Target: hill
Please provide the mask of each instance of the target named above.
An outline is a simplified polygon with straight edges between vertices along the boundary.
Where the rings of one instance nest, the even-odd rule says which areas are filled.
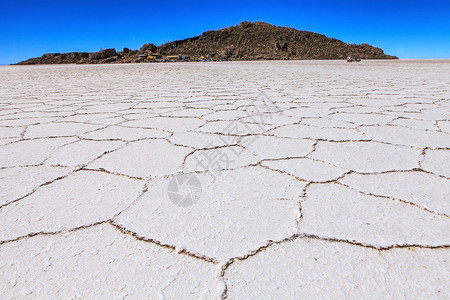
[[[158,47],[152,43],[142,46],[139,51],[126,48],[119,52],[114,49],[107,49],[93,53],[81,52],[44,54],[42,57],[29,59],[18,64],[53,64],[76,63],[123,63],[147,61],[147,57],[151,55],[164,58],[168,56],[187,56],[194,60],[202,58],[211,59],[251,60],[294,59],[344,59],[348,56],[355,56],[365,59],[396,59],[397,57],[385,54],[381,48],[374,47],[368,44],[348,44],[336,39],[327,37],[321,34],[287,27],[280,27],[261,22],[251,22],[245,21],[236,26],[226,28],[218,30],[207,31],[198,36],[163,44]]]

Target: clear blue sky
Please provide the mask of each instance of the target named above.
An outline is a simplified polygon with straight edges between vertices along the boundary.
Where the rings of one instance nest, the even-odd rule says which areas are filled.
[[[450,0],[407,1],[399,0],[336,1],[314,0],[285,1],[281,0],[261,1],[154,1],[79,0],[75,1],[0,0],[0,64],[12,63],[49,52],[98,51],[101,47],[121,49],[125,46],[136,50],[144,43],[152,42],[158,45],[168,41],[198,35],[207,30],[216,29],[235,25],[245,20],[256,21],[263,21],[276,25],[293,27],[298,29],[313,31],[351,43],[361,43],[366,42],[384,49],[386,53],[403,58],[450,58]]]

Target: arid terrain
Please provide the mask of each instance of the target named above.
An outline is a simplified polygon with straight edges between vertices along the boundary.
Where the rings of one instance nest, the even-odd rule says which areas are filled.
[[[49,53],[37,58],[33,58],[17,63],[22,65],[37,64],[95,64],[118,63],[133,63],[168,60],[287,60],[305,60],[344,59],[349,56],[354,56],[366,59],[396,59],[397,57],[385,54],[381,48],[374,47],[368,44],[351,44],[313,32],[299,30],[292,28],[276,26],[261,22],[243,22],[238,25],[218,30],[207,31],[200,35],[182,40],[178,40],[157,46],[151,43],[145,44],[138,50],[124,48],[121,52],[114,49],[106,49],[96,52]]]
[[[210,299],[387,298],[446,299],[450,293],[450,61],[363,60],[360,64],[341,61],[277,61],[102,65],[5,66],[0,68],[0,223],[0,298],[117,298]]]

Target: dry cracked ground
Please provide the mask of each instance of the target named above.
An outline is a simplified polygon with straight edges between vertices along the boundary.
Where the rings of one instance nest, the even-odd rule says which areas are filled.
[[[0,67],[0,298],[182,298],[229,299],[252,298],[448,298],[450,291],[450,61],[366,61],[356,64],[335,61],[299,62],[253,62],[72,66]]]

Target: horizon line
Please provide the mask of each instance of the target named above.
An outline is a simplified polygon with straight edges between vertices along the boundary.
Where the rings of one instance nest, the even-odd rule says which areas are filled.
[[[278,60],[274,59],[276,60],[234,60],[239,62],[254,61],[260,61],[258,62],[265,61],[313,61],[341,61],[346,59],[298,59],[284,60],[280,59]],[[408,60],[450,60],[450,58],[400,58],[396,59],[364,59],[362,60],[379,61],[383,61],[387,60],[391,61]],[[78,65],[75,63],[71,64],[35,64],[35,66],[42,65]],[[16,66],[16,64],[14,63],[0,63],[0,66]],[[123,64],[119,64],[121,65],[125,65],[130,64],[132,63],[127,63]],[[97,65],[95,64],[85,64],[88,65]],[[110,63],[110,65],[114,65],[114,63]],[[30,66],[34,66],[32,65],[27,65]],[[102,64],[100,65],[104,65],[106,64]],[[71,52],[66,52],[69,53]]]

